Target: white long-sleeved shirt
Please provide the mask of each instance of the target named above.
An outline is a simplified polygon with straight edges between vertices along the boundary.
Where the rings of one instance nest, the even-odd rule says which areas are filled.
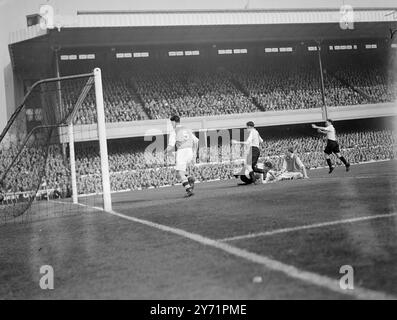
[[[330,125],[326,127],[325,126],[324,131],[326,131],[326,135],[328,140],[336,141],[336,131],[333,125]]]
[[[263,142],[263,140],[260,136],[257,130],[256,129],[252,129],[246,141],[247,142],[249,147],[258,147],[259,149],[259,144]]]

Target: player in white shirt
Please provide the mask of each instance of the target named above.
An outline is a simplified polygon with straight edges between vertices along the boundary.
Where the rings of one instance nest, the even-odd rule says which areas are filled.
[[[166,150],[167,153],[170,153],[174,151],[176,146],[176,154],[175,158],[176,162],[175,170],[176,170],[178,179],[182,182],[183,187],[185,188],[186,192],[189,197],[193,195],[194,182],[195,181],[194,177],[187,177],[187,165],[192,162],[197,151],[199,139],[193,134],[191,130],[180,124],[180,120],[179,116],[175,116],[171,117],[170,120],[172,124],[174,130],[170,134],[168,146]]]
[[[334,167],[331,162],[330,155],[333,153],[343,162],[346,168],[346,172],[350,170],[350,165],[343,156],[341,156],[339,145],[336,139],[336,132],[331,119],[327,119],[325,123],[327,127],[320,127],[314,124],[311,124],[313,128],[318,130],[318,132],[325,134],[327,137],[327,144],[325,149],[324,150],[326,160],[329,167],[329,173],[333,173]]]
[[[246,160],[246,165],[249,171],[249,175],[253,183],[257,182],[256,181],[255,172],[259,173],[263,175],[264,173],[263,169],[257,168],[257,164],[260,154],[259,146],[263,141],[258,132],[255,128],[253,123],[254,122],[250,121],[246,124],[249,135],[246,141],[241,142],[236,140],[232,140],[232,143],[237,144],[243,144],[249,146],[249,151]]]

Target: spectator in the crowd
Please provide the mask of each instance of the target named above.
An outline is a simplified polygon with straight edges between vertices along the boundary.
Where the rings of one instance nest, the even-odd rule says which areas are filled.
[[[150,64],[114,67],[115,70],[104,70],[103,88],[106,122],[119,122],[150,119],[167,119],[173,114],[178,114],[183,117],[208,116],[256,112],[304,109],[321,107],[323,102],[320,85],[320,78],[317,61],[310,56],[273,55],[263,60],[237,60],[233,64],[219,63],[215,66],[209,62],[195,63],[170,63],[151,62]],[[324,63],[325,102],[329,106],[341,106],[393,101],[397,98],[397,78],[394,72],[383,63],[366,55],[354,56],[345,55],[343,59],[328,58]],[[92,88],[76,113],[75,124],[89,124],[96,123],[95,96]],[[73,109],[84,85],[84,80],[62,83],[61,91],[64,108]]]

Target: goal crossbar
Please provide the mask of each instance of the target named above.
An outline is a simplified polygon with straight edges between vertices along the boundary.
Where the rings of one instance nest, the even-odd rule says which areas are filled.
[[[70,160],[72,179],[73,203],[77,197],[74,145],[73,126],[77,112],[82,106],[93,85],[95,89],[95,99],[97,118],[97,131],[99,144],[102,179],[102,183],[103,205],[105,210],[110,211],[111,207],[110,182],[108,158],[104,105],[101,69],[95,68],[92,73],[88,73],[44,79],[35,82],[28,90],[21,103],[12,114],[0,135],[0,143],[10,143],[4,138],[10,133],[22,130],[23,135],[14,143],[15,149],[15,153],[7,164],[0,176],[0,188],[4,181],[13,181],[9,179],[19,179],[18,172],[15,177],[13,168],[19,164],[18,160],[22,155],[25,149],[29,148],[30,143],[36,143],[36,139],[43,139],[43,141],[37,140],[43,153],[43,159],[37,168],[44,170],[47,159],[51,137],[55,128],[61,129],[68,126],[69,140]],[[88,78],[74,103],[68,106],[65,114],[62,114],[63,107],[63,103],[59,94],[59,105],[61,113],[56,116],[56,110],[52,108],[51,95],[49,98],[41,97],[41,90],[50,83],[57,83],[58,89],[52,92],[61,91],[60,83],[66,80],[82,79]],[[45,112],[42,124],[33,127],[24,132],[23,131],[24,124],[18,122],[24,119],[25,114],[24,110],[34,104],[36,98],[45,99],[41,103],[47,104],[50,108],[42,111],[51,111],[49,116]],[[39,179],[30,181],[33,192],[37,192],[37,189],[46,173],[42,170],[34,176]],[[23,214],[30,206],[27,205],[13,213],[14,216]],[[58,131],[59,136],[66,132]],[[42,130],[42,136],[39,135]],[[51,93],[52,90],[46,92]],[[29,100],[31,96],[33,100]],[[51,112],[54,110],[55,114]]]
[[[32,85],[24,96],[24,97],[20,105],[19,105],[11,116],[1,134],[0,135],[0,142],[3,140],[6,134],[13,123],[22,110],[25,105],[26,101],[31,94],[34,90],[37,87],[42,84],[47,83],[55,82],[59,81],[77,79],[82,78],[93,77],[95,73],[88,73],[84,74],[74,75],[43,79],[36,82]]]

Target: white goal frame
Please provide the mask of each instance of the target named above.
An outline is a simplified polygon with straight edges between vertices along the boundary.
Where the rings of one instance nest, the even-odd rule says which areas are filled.
[[[95,68],[93,72],[94,78],[97,118],[97,129],[100,153],[101,172],[103,199],[103,209],[106,211],[112,211],[112,205],[110,187],[110,179],[108,158],[107,141],[105,116],[103,94],[102,77],[100,68]],[[69,154],[71,175],[72,197],[73,203],[77,204],[78,202],[77,180],[74,142],[74,135],[73,116],[69,119],[68,126]]]

